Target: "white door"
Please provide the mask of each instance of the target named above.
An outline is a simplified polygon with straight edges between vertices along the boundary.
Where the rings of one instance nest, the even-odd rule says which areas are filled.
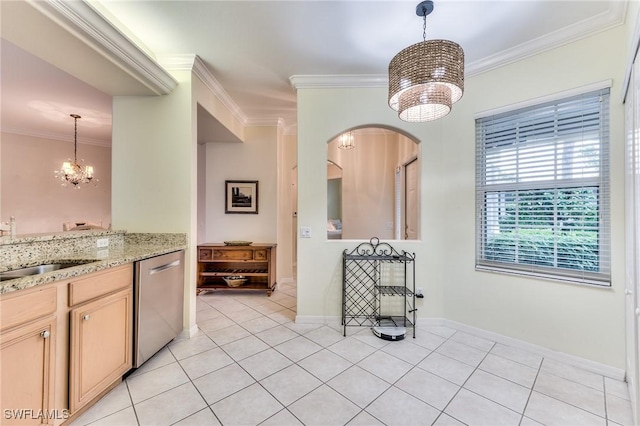
[[[415,159],[404,165],[405,187],[405,197],[404,222],[405,226],[404,239],[413,240],[417,239],[418,232],[417,228],[418,220],[418,163],[417,159]]]
[[[625,107],[626,144],[625,155],[625,197],[626,217],[625,221],[626,251],[625,291],[626,295],[626,359],[627,379],[636,421],[640,420],[640,409],[638,401],[640,394],[640,367],[638,358],[640,354],[640,342],[638,332],[640,328],[640,208],[640,67],[638,60],[633,67]]]
[[[296,275],[297,259],[297,237],[298,233],[297,228],[297,212],[298,206],[297,200],[298,196],[297,185],[297,166],[294,166],[291,171],[291,194],[290,194],[292,202],[291,215],[292,213],[292,265],[294,269],[294,276]]]

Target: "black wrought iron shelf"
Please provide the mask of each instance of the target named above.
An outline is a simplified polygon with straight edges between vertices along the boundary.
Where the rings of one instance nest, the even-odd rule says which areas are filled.
[[[343,254],[343,283],[342,316],[343,333],[345,337],[347,326],[397,326],[411,327],[415,338],[416,313],[415,302],[415,254],[404,251],[398,252],[389,243],[381,243],[378,238],[374,237],[367,243],[361,243],[351,251],[345,250]],[[388,304],[383,302],[383,296],[399,296],[405,299],[401,302]]]
[[[396,327],[403,326],[408,327],[406,326],[413,327],[414,323],[410,319],[405,316],[382,316],[377,318],[378,325],[383,326],[391,326]]]

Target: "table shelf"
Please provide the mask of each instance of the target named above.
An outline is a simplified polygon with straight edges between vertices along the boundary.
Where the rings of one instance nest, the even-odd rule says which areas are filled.
[[[229,246],[219,243],[209,243],[198,246],[197,288],[198,294],[207,291],[212,291],[217,289],[234,290],[246,290],[265,289],[269,297],[275,289],[276,285],[275,267],[276,263],[276,244],[255,244],[243,246]],[[221,278],[235,275],[241,275],[248,278],[246,283],[238,287],[231,287]]]

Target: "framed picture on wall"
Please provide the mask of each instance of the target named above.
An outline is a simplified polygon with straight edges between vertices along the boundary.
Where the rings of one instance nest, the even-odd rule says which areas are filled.
[[[258,214],[258,180],[225,180],[225,214]]]

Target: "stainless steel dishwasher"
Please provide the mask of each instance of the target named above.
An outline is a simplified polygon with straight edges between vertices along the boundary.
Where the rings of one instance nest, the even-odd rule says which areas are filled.
[[[135,262],[135,286],[134,305],[135,309],[134,342],[134,357],[133,364],[135,368],[139,367],[181,332],[183,328],[184,268],[184,251],[179,251]]]

